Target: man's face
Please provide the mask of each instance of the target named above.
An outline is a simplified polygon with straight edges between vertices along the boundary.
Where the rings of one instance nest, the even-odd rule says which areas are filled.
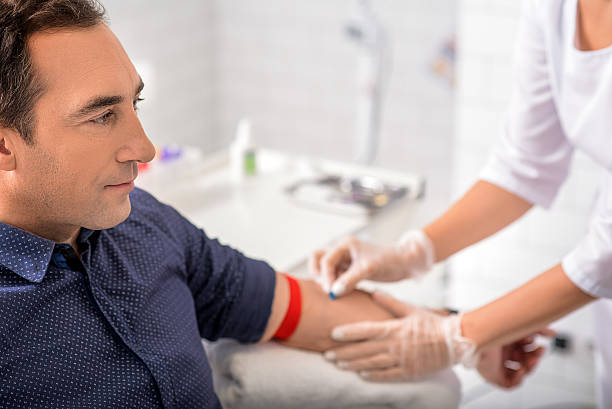
[[[31,58],[45,90],[35,106],[34,146],[19,142],[15,145],[16,168],[12,175],[15,199],[41,223],[102,229],[113,227],[126,219],[130,212],[129,192],[133,189],[133,181],[137,175],[137,162],[150,161],[154,155],[154,148],[146,136],[136,115],[135,106],[142,88],[141,79],[118,40],[104,23],[91,28],[38,33],[29,40]]]

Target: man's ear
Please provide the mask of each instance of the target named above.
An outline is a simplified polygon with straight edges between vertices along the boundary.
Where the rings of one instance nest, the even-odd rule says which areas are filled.
[[[16,141],[16,138],[20,137],[17,132],[11,129],[0,126],[0,171],[11,171],[15,169],[16,165],[16,160],[13,147]]]

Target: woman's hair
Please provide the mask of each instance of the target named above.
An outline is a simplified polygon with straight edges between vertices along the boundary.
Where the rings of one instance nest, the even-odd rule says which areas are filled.
[[[105,22],[103,6],[96,0],[0,0],[0,126],[16,130],[28,144],[34,144],[33,131],[35,120],[33,111],[36,101],[44,91],[44,85],[37,75],[29,54],[27,41],[35,32],[66,28],[86,28]]]

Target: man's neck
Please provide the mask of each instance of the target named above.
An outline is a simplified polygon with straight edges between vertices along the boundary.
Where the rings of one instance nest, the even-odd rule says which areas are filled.
[[[76,254],[80,256],[80,252],[79,252],[77,240],[80,233],[81,228],[78,228],[68,240],[64,242],[70,244],[76,253]]]

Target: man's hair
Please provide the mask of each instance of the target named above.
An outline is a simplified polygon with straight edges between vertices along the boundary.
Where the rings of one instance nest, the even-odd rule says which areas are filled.
[[[44,86],[37,75],[29,54],[27,41],[35,32],[66,28],[88,28],[104,22],[104,7],[96,0],[0,0],[0,126],[16,130],[28,144],[34,144],[33,131],[35,120],[33,111],[35,103],[44,91]]]

